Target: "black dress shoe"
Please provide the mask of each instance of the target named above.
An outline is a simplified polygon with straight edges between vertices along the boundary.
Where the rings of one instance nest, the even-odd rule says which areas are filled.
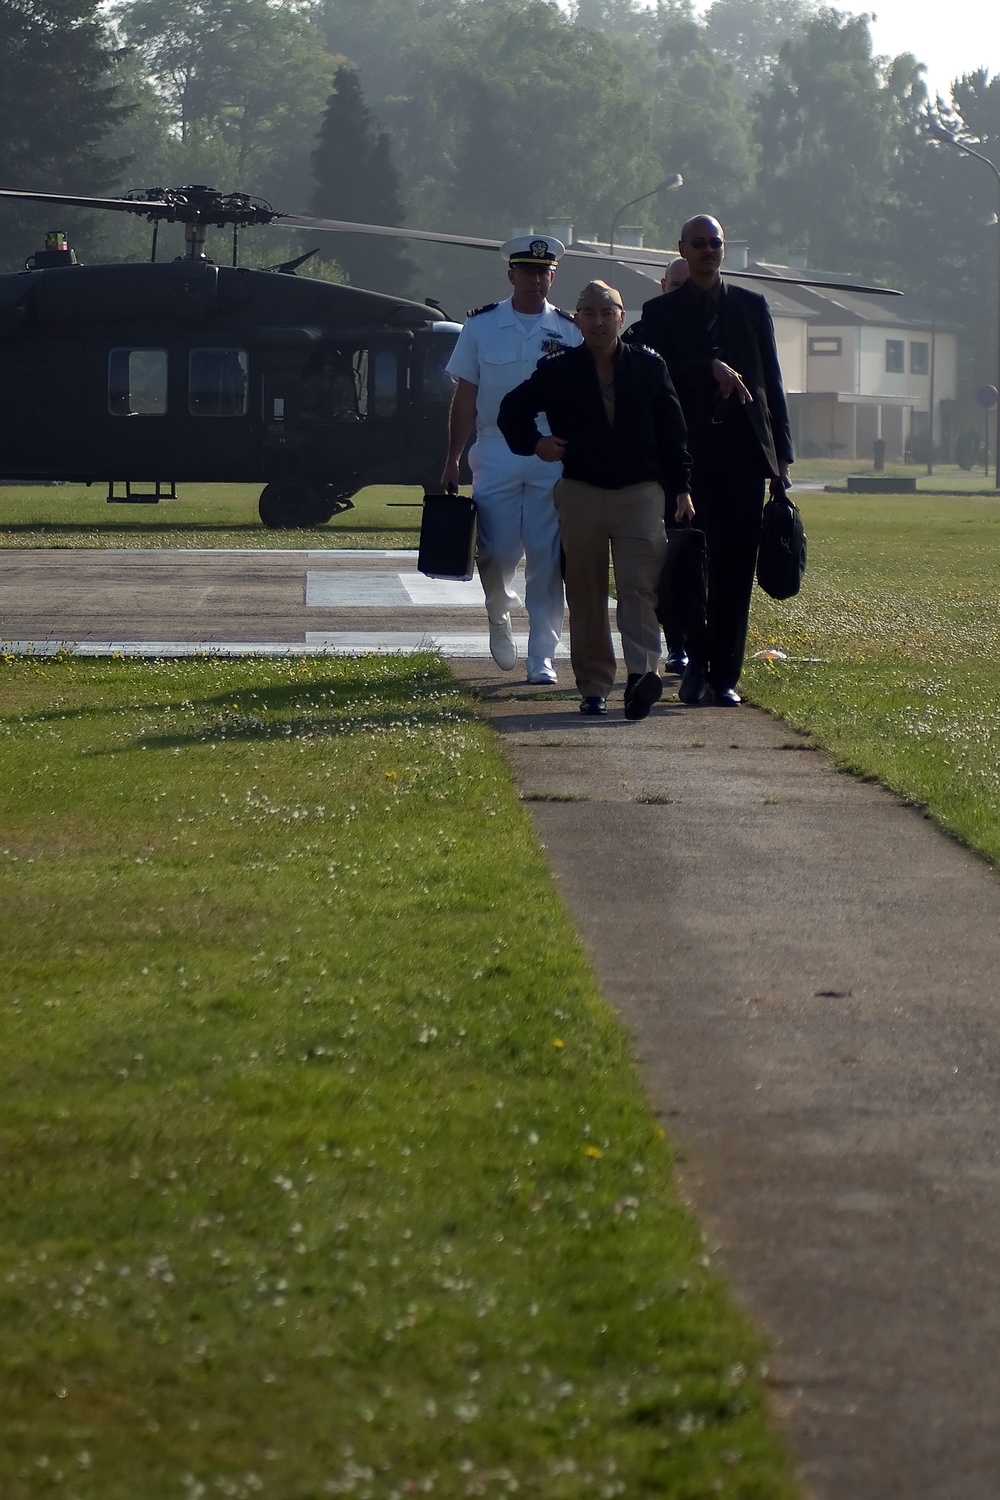
[[[688,665],[689,660],[685,651],[669,652],[664,659],[664,672],[672,675],[681,675]]]
[[[606,699],[600,696],[586,696],[581,699],[579,706],[579,712],[584,715],[591,716],[606,715],[608,711]]]
[[[728,687],[715,690],[714,699],[716,706],[732,707],[740,706],[742,700],[735,688]]]
[[[704,672],[700,666],[693,662],[689,661],[682,678],[678,691],[678,695],[681,702],[688,705],[697,705],[706,702],[709,695],[709,691]]]
[[[624,716],[630,720],[644,719],[648,715],[653,704],[658,701],[662,693],[662,682],[657,672],[648,672],[636,678],[634,685],[630,676],[625,695]]]

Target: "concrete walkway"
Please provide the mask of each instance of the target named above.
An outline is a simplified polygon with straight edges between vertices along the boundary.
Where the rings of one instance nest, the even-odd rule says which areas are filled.
[[[646,721],[629,725],[618,711],[599,721],[581,719],[569,688],[551,696],[513,681],[480,661],[455,664],[499,734],[560,888],[590,951],[604,992],[631,1030],[655,1109],[680,1150],[682,1187],[707,1230],[718,1264],[775,1346],[769,1372],[774,1405],[811,1497],[830,1500],[995,1500],[1000,1491],[1000,883],[992,870],[891,796],[836,772],[821,753],[761,711],[660,705]]]

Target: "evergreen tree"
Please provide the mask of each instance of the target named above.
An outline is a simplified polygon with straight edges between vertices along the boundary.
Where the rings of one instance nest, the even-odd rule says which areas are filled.
[[[651,201],[648,211],[658,216],[658,243],[671,246],[676,243],[681,222],[695,213],[708,212],[720,217],[732,239],[744,233],[739,206],[747,197],[756,177],[756,150],[752,138],[752,114],[736,90],[732,66],[711,49],[703,27],[683,18],[672,21],[659,44],[660,66],[653,102],[653,139],[664,168],[677,170],[685,177],[682,190]]]
[[[332,62],[324,37],[304,0],[123,0],[115,14],[123,35],[137,51],[172,127],[163,152],[162,170],[169,182],[208,182],[222,189],[247,191],[274,200],[277,208],[302,211],[310,186],[306,142],[314,136],[323,110]]]
[[[101,146],[125,111],[118,101],[114,75],[117,52],[99,13],[98,0],[4,0],[0,7],[0,184],[9,188],[94,195],[107,192],[117,181],[124,163],[106,155]],[[28,254],[40,247],[46,228],[54,226],[70,230],[76,248],[84,255],[93,254],[102,229],[100,217],[54,206],[7,204],[0,206],[0,269],[19,269]]]
[[[399,227],[404,217],[399,175],[391,159],[391,139],[386,131],[379,129],[365,101],[355,69],[343,65],[337,70],[312,159],[316,186],[310,206],[317,216]],[[355,286],[403,294],[413,269],[397,239],[345,234],[337,237],[333,253]]]
[[[736,91],[746,100],[765,87],[777,62],[781,45],[801,31],[817,10],[816,0],[714,0],[704,17],[706,39],[712,50],[732,66]]]
[[[867,18],[823,9],[808,23],[800,35],[783,44],[769,87],[755,99],[755,133],[760,150],[760,174],[756,196],[746,209],[754,246],[770,254],[805,250],[813,266],[857,270],[867,275],[884,274],[885,247],[890,230],[891,189],[904,120],[920,87],[919,65],[907,54],[891,63],[873,56]]]

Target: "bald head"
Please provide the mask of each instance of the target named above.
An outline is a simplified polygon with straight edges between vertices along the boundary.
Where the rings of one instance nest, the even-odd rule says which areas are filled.
[[[687,263],[683,258],[679,257],[671,262],[660,282],[662,291],[666,294],[674,291],[689,279],[690,271]]]
[[[724,232],[718,220],[708,215],[699,215],[690,219],[683,225],[678,246],[679,253],[686,263],[692,280],[701,288],[707,290],[718,283],[724,254]]]

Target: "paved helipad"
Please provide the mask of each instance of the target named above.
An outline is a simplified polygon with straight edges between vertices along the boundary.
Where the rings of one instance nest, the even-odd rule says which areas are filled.
[[[415,551],[60,551],[0,552],[0,639],[15,649],[49,653],[65,649],[82,655],[309,654],[391,653],[433,648],[452,658],[488,657],[490,646],[480,583],[430,579],[417,572]],[[522,656],[527,646],[527,616],[515,610],[512,623]],[[516,586],[523,592],[523,573]]]

